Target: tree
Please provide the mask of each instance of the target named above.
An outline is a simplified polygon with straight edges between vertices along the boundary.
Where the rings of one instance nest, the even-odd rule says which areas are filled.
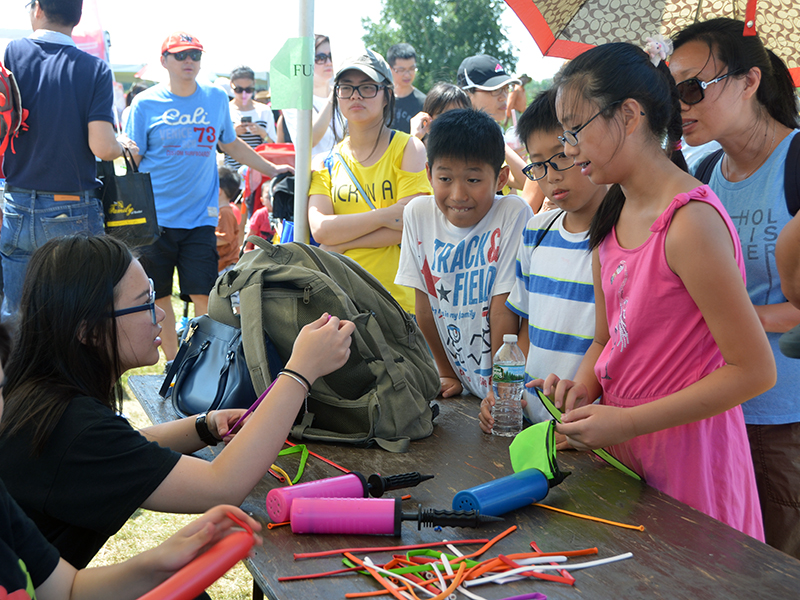
[[[390,46],[402,42],[410,43],[416,50],[418,70],[415,86],[426,92],[436,81],[448,81],[456,84],[457,69],[463,59],[474,54],[488,54],[499,59],[509,73],[513,73],[517,62],[499,20],[506,5],[504,1],[486,0],[383,0],[380,23],[367,18],[361,20],[366,33],[363,40],[367,47],[376,50],[385,56]]]

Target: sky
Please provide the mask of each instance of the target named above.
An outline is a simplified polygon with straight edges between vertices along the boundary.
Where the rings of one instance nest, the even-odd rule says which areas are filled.
[[[184,30],[196,36],[203,44],[206,51],[203,61],[204,69],[224,73],[241,64],[246,64],[256,71],[268,71],[269,63],[288,37],[299,36],[299,0],[242,0],[233,3],[202,0],[187,3],[167,0],[136,0],[132,2],[117,0],[95,0],[97,4],[102,27],[109,32],[111,43],[110,57],[113,64],[139,64],[157,62],[161,43],[173,31]],[[368,17],[375,21],[380,20],[381,0],[316,0],[314,10],[314,32],[330,36],[334,63],[363,49],[361,18]],[[559,59],[544,58],[530,35],[513,11],[507,8],[501,20],[518,58],[517,73],[527,73],[534,81],[551,77],[564,61]],[[17,10],[4,9],[3,29],[31,30],[24,0],[12,0],[19,6]],[[86,6],[93,0],[84,0]]]

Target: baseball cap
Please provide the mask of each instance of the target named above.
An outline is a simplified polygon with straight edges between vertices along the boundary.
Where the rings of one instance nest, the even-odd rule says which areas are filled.
[[[520,80],[512,77],[506,73],[501,63],[494,57],[487,55],[476,55],[464,59],[458,69],[457,78],[459,87],[466,90],[473,89],[492,91],[512,83],[521,84]]]
[[[162,43],[161,54],[168,52],[173,53],[191,49],[203,50],[203,46],[196,37],[182,31],[173,33]]]
[[[357,70],[363,73],[369,77],[375,82],[393,85],[393,81],[390,67],[383,57],[378,53],[368,49],[364,53],[349,58],[344,61],[337,71],[335,77],[337,80],[346,70]]]

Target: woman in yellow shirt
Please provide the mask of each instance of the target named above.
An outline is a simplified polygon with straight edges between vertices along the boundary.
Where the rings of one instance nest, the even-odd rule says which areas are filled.
[[[309,224],[313,237],[325,249],[345,254],[356,261],[377,278],[407,312],[413,312],[414,299],[412,290],[393,284],[399,261],[404,206],[415,196],[432,193],[425,171],[425,148],[418,139],[408,134],[390,129],[395,100],[390,67],[378,53],[368,50],[363,54],[346,61],[335,76],[334,114],[347,119],[348,134],[324,160],[314,165],[309,193]]]

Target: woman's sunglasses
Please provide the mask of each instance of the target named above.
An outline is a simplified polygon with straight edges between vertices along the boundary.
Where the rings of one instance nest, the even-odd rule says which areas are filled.
[[[331,53],[317,53],[314,58],[315,64],[322,65],[329,61],[332,62],[332,57]]]
[[[183,51],[175,53],[170,53],[168,52],[164,54],[169,54],[174,57],[177,61],[182,62],[188,57],[196,62],[201,60],[202,56],[202,50],[191,50]]]
[[[238,94],[242,93],[246,93],[251,94],[253,93],[255,89],[254,86],[246,87],[233,86],[233,91]]]
[[[718,82],[734,74],[729,72],[713,79],[707,82],[701,80],[696,77],[692,77],[677,84],[678,91],[680,100],[685,104],[692,105],[699,103],[704,99],[704,91],[710,85]]]

